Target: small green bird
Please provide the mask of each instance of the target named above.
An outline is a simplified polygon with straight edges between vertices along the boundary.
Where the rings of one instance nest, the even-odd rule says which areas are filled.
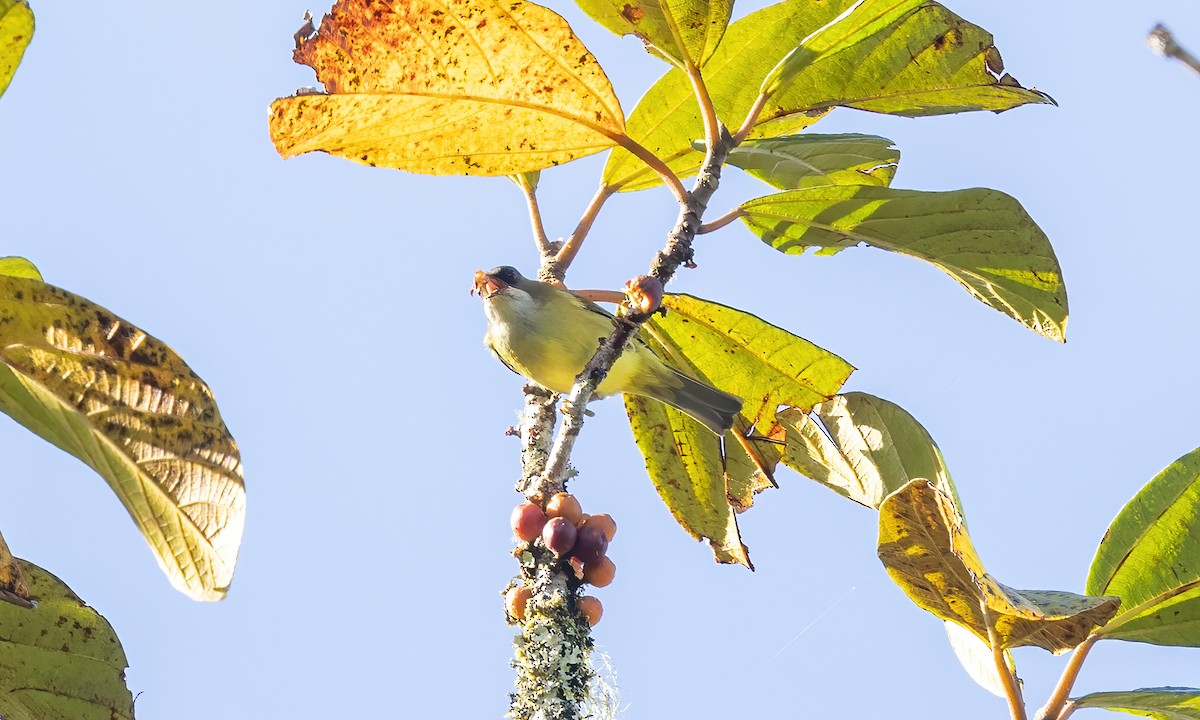
[[[613,328],[613,316],[591,301],[581,298],[558,286],[525,278],[512,266],[500,266],[487,272],[476,271],[475,288],[481,295],[489,326],[484,343],[510,369],[555,392],[569,393],[578,375]],[[742,407],[741,399],[690,378],[665,364],[640,338],[634,337],[596,390],[597,398],[624,392],[649,397],[681,410],[720,436],[731,428],[735,417]]]

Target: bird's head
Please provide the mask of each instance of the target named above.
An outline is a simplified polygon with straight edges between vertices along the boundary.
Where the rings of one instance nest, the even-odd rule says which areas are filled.
[[[520,289],[523,284],[530,282],[525,278],[512,266],[499,266],[489,271],[476,270],[474,277],[474,286],[471,294],[478,292],[483,299],[487,300],[495,296],[510,292],[510,288],[516,288]]]

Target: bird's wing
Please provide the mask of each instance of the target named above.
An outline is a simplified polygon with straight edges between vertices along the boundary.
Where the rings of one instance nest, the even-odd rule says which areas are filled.
[[[507,368],[515,374],[522,375],[522,374],[510,365],[495,349],[492,344],[490,335],[485,337],[484,341],[491,354],[503,364]]]
[[[615,320],[615,316],[593,301],[587,299],[571,293],[572,297],[579,303],[579,305],[590,312],[603,316],[611,322]],[[633,341],[649,350],[651,348],[642,337],[642,330],[639,328],[638,332],[632,336]]]

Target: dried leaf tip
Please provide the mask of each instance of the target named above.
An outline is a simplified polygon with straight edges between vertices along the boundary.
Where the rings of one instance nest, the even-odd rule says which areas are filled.
[[[305,22],[293,36],[295,43],[295,47],[298,51],[304,42],[315,34],[315,28],[313,22],[313,16],[310,10],[306,10],[303,17]]]

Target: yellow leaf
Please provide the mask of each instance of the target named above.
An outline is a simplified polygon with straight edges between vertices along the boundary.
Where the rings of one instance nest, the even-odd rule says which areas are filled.
[[[175,588],[197,600],[219,600],[224,596],[233,573],[244,524],[245,496],[239,452],[220,416],[209,388],[167,345],[83,298],[33,279],[0,275],[0,409],[40,436],[88,464],[107,481],[139,527]]]
[[[285,157],[319,150],[362,163],[430,174],[510,175],[546,168],[612,147],[624,135],[623,113],[609,81],[595,59],[560,16],[543,7],[520,0],[406,0],[340,0],[322,22],[317,35],[305,41],[295,54],[296,61],[313,67],[326,92],[299,94],[272,103],[269,129],[278,151]]]
[[[27,607],[30,605],[30,591],[19,562],[13,556],[2,536],[0,536],[0,600]]]
[[[6,91],[29,43],[34,32],[34,16],[26,0],[0,0],[0,96]]]
[[[951,496],[922,478],[909,482],[886,499],[880,507],[878,555],[892,578],[918,606],[946,620],[960,624],[992,647],[1004,649],[1023,646],[1036,646],[1058,653],[1075,647],[1117,612],[1120,598],[1087,596],[1061,591],[1017,590],[1000,583],[985,571]]]

